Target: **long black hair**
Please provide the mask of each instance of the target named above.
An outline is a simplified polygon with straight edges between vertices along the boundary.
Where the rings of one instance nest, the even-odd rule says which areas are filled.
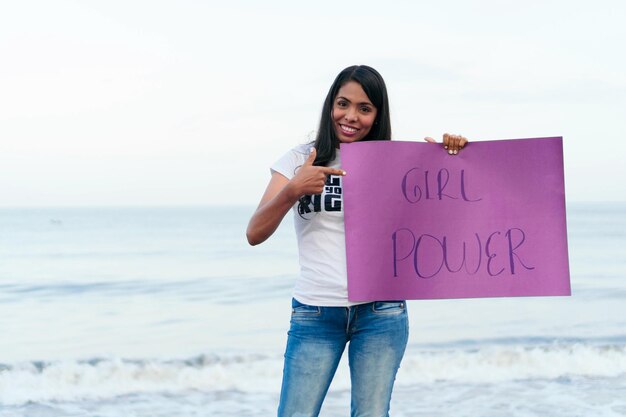
[[[361,86],[377,111],[376,119],[369,133],[361,141],[376,140],[391,140],[391,130],[390,115],[387,90],[385,83],[381,75],[374,69],[365,65],[356,65],[346,68],[340,72],[332,84],[324,102],[318,132],[314,143],[317,153],[314,165],[325,166],[335,158],[339,141],[335,133],[332,117],[333,104],[340,88],[349,81],[355,81]]]

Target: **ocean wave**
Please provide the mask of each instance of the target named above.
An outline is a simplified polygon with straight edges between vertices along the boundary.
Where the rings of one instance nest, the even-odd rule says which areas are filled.
[[[190,392],[222,392],[275,393],[279,390],[282,371],[282,357],[259,354],[206,354],[184,360],[131,360],[119,358],[103,358],[81,361],[29,362],[0,365],[0,404],[17,405],[33,402],[103,399],[132,394]],[[487,384],[523,380],[564,380],[571,378],[626,378],[626,345],[555,344],[539,346],[493,346],[471,349],[443,349],[407,351],[397,378],[397,386],[408,386],[443,381],[455,383]],[[342,363],[331,389],[340,390],[349,388],[349,374]]]
[[[57,299],[79,295],[98,297],[128,297],[161,295],[202,297],[204,301],[220,301],[225,299],[238,302],[245,301],[255,297],[259,294],[269,296],[284,295],[289,293],[293,284],[293,277],[288,275],[274,275],[269,281],[255,277],[251,278],[238,276],[201,277],[173,280],[155,280],[145,279],[110,281],[78,282],[72,281],[37,283],[0,283],[0,292],[5,302],[22,300],[25,295],[39,299]]]

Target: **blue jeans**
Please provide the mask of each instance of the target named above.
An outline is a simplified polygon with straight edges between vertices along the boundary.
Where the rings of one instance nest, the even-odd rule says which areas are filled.
[[[387,417],[395,377],[404,353],[408,338],[408,319],[405,301],[380,301],[348,307],[323,307],[304,305],[293,298],[291,322],[286,349],[278,417],[317,417],[345,347],[349,343],[348,354],[351,382],[351,417]]]

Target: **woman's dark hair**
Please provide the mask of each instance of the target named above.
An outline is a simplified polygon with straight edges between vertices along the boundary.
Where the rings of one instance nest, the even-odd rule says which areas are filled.
[[[377,140],[391,140],[391,128],[388,98],[386,86],[382,77],[375,69],[365,65],[355,65],[347,68],[340,72],[332,84],[324,102],[319,127],[314,145],[317,155],[313,165],[324,166],[334,159],[339,142],[333,126],[332,113],[334,102],[340,88],[349,81],[355,81],[360,85],[377,110],[376,118],[370,132],[360,141]]]

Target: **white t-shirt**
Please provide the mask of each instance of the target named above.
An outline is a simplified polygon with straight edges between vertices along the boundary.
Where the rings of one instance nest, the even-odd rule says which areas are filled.
[[[329,175],[321,195],[312,196],[308,205],[299,206],[299,201],[293,206],[295,230],[298,242],[300,267],[301,271],[295,285],[293,296],[301,303],[319,306],[350,306],[360,303],[348,302],[345,233],[344,224],[342,176]],[[303,165],[310,153],[311,144],[297,146],[288,152],[271,166],[271,171],[280,173],[289,179],[293,178],[298,168]],[[337,148],[335,159],[326,166],[340,169],[340,152]]]

